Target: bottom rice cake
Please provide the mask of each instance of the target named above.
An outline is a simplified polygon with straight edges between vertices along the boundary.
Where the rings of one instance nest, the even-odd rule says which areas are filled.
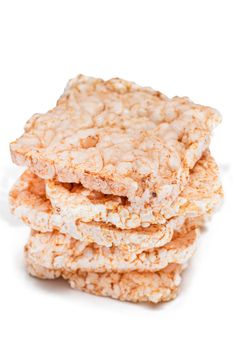
[[[94,271],[98,272],[113,271],[123,272],[136,270],[141,272],[146,271],[154,272],[164,268],[171,263],[184,264],[190,259],[194,252],[198,240],[199,230],[194,223],[187,221],[180,230],[174,233],[173,239],[163,247],[151,249],[140,253],[129,253],[114,246],[110,248],[96,245],[95,243],[82,242],[75,239],[68,235],[62,234],[58,232],[48,233],[44,233],[32,231],[28,242],[25,249],[30,260],[35,262],[44,267],[50,269],[62,269],[71,272],[81,269],[84,271]]]
[[[174,299],[177,295],[181,281],[180,274],[184,266],[176,264],[171,264],[162,270],[155,272],[141,272],[134,271],[122,273],[116,272],[101,272],[103,273],[82,271],[81,269],[71,272],[64,269],[50,269],[40,265],[37,261],[31,259],[26,249],[25,254],[26,269],[30,275],[43,279],[55,279],[61,277],[68,281],[72,288],[100,296],[104,296],[109,297],[123,301],[138,302],[147,302],[156,303],[168,301]]]

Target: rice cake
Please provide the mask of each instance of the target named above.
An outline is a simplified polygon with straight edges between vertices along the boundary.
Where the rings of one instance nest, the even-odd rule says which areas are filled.
[[[145,272],[141,273],[136,271],[126,272],[127,273],[109,272],[98,273],[79,270],[71,273],[61,269],[58,270],[46,268],[31,260],[28,255],[27,250],[25,253],[25,257],[26,269],[30,275],[43,279],[53,279],[61,277],[68,281],[71,287],[79,290],[100,296],[104,296],[109,297],[123,301],[140,302],[146,302],[157,303],[172,300],[177,296],[179,286],[181,282],[180,274],[183,268],[181,265],[171,264],[164,269],[154,273],[150,272]]]
[[[11,144],[11,153],[13,161],[17,164],[29,167],[32,172],[45,179],[55,179],[61,182],[80,183],[85,187],[103,193],[127,197],[129,201],[142,209],[148,203],[157,210],[163,207],[168,207],[178,195],[188,180],[189,171],[209,145],[211,132],[221,119],[219,114],[215,109],[195,104],[187,98],[175,97],[171,99],[160,93],[149,88],[144,88],[130,82],[116,78],[106,81],[80,75],[69,82],[55,108],[44,114],[36,114],[25,124],[25,132],[21,137]]]
[[[67,205],[68,210],[64,211],[66,201],[61,202],[60,206],[52,208],[50,201],[46,198],[44,181],[28,171],[25,172],[14,186],[10,194],[10,201],[12,212],[35,230],[44,232],[57,230],[62,233],[69,234],[75,238],[83,241],[92,242],[109,247],[115,245],[131,252],[139,252],[148,249],[162,246],[171,240],[174,229],[178,230],[183,223],[186,217],[202,216],[211,213],[215,206],[220,203],[222,196],[222,189],[219,183],[217,167],[211,156],[206,154],[196,165],[191,175],[189,184],[170,209],[170,214],[177,215],[163,224],[151,225],[148,227],[138,227],[131,229],[119,229],[110,224],[98,222],[84,222],[78,219],[75,206],[78,200],[72,201],[72,194],[70,194],[71,200],[69,202],[69,194],[67,194]],[[210,180],[213,186],[206,186]],[[94,200],[91,204],[95,205]]]
[[[43,180],[26,170],[13,187],[10,193],[10,205],[12,213],[21,219],[25,223],[35,230],[44,232],[56,230],[70,235],[73,237],[82,241],[95,242],[100,245],[109,246],[116,245],[131,251],[148,249],[154,247],[162,246],[171,240],[173,232],[172,225],[152,225],[146,228],[140,227],[134,229],[122,230],[111,225],[91,222],[87,223],[79,221],[69,216],[63,216],[52,208],[50,201],[46,198],[45,189],[45,184]],[[178,222],[183,223],[183,219],[180,218]]]
[[[180,194],[170,207],[163,211],[159,212],[149,205],[142,209],[132,206],[130,202],[124,197],[109,195],[105,195],[99,192],[90,190],[85,188],[80,184],[74,184],[62,183],[51,180],[46,180],[46,195],[54,209],[59,212],[63,217],[72,216],[72,220],[78,220],[86,222],[92,221],[109,223],[123,229],[128,229],[135,228],[140,226],[147,227],[151,224],[164,224],[168,218],[181,215],[189,217],[202,215],[207,213],[211,214],[214,209],[220,203],[223,196],[222,189],[219,178],[219,171],[216,163],[209,152],[205,152],[201,159],[197,163],[190,173],[190,179],[184,190]]]
[[[114,246],[109,248],[100,246],[94,243],[82,242],[75,239],[68,235],[62,234],[58,232],[48,233],[43,233],[32,230],[29,240],[25,248],[31,261],[35,261],[40,265],[49,269],[64,269],[70,272],[80,269],[84,271],[93,271],[97,272],[114,271],[123,272],[136,270],[141,272],[144,271],[154,272],[162,269],[172,263],[183,264],[187,262],[194,253],[199,235],[199,231],[196,225],[187,221],[182,227],[179,232],[175,232],[172,241],[162,247],[148,250],[140,253],[129,253]]]

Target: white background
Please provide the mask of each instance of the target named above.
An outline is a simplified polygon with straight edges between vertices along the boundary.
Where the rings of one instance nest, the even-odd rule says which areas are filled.
[[[233,237],[232,226],[233,204],[233,121],[233,96],[233,20],[232,1],[135,1],[7,1],[0,1],[0,148],[0,296],[0,348],[4,350],[13,349],[158,349],[233,349],[233,281],[232,264]],[[220,165],[225,193],[225,203],[202,236],[195,256],[184,276],[181,293],[175,301],[158,306],[135,305],[89,295],[72,290],[63,281],[42,281],[29,277],[24,270],[22,255],[23,248],[30,231],[8,212],[7,195],[10,187],[22,171],[11,163],[8,148],[9,143],[22,133],[24,123],[34,112],[44,112],[55,105],[56,99],[60,96],[67,81],[78,73],[105,78],[118,76],[160,90],[169,96],[178,95],[187,95],[196,102],[213,106],[220,110],[223,116],[223,123],[215,130],[211,151]]]

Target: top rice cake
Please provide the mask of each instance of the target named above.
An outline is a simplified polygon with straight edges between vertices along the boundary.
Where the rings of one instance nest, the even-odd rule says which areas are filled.
[[[141,87],[131,82],[116,78],[107,81],[79,75],[68,83],[63,94],[58,101],[56,107],[45,114],[34,114],[25,126],[25,133],[11,145],[12,160],[17,164],[29,167],[32,172],[44,179],[54,179],[61,182],[81,183],[84,187],[104,193],[127,197],[129,201],[139,207],[149,203],[155,208],[159,208],[169,205],[178,195],[188,181],[189,171],[209,146],[211,131],[221,120],[219,113],[214,109],[192,103],[188,98],[184,97],[169,98],[162,94],[149,88]]]

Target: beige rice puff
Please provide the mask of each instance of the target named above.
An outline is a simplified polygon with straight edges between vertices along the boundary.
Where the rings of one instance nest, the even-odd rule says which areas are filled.
[[[80,75],[69,82],[55,108],[44,114],[36,114],[26,123],[24,134],[11,144],[11,152],[13,161],[19,165],[27,166],[32,172],[45,179],[55,179],[61,182],[76,183],[81,183],[84,187],[104,193],[127,197],[130,202],[142,209],[146,203],[157,210],[170,205],[178,195],[187,181],[189,172],[209,145],[211,132],[221,119],[219,114],[215,109],[195,104],[187,98],[175,97],[171,99],[160,93],[149,88],[144,88],[130,82],[116,78],[106,81]]]
[[[164,269],[155,273],[149,272],[139,273],[141,272],[133,271],[124,273],[112,272],[105,272],[101,273],[78,270],[72,273],[66,271],[62,269],[58,270],[46,268],[31,260],[26,250],[25,257],[26,269],[30,275],[43,279],[53,279],[61,277],[67,280],[72,288],[100,296],[104,296],[109,297],[123,301],[140,302],[146,302],[157,303],[172,300],[177,296],[179,286],[181,282],[180,274],[182,270],[182,265],[172,264]]]
[[[103,246],[110,246],[115,245],[130,251],[141,251],[145,249],[162,246],[171,240],[173,232],[172,225],[154,225],[144,228],[139,227],[134,229],[124,230],[115,227],[109,224],[104,224],[92,222],[86,223],[69,216],[64,216],[52,208],[50,201],[46,198],[45,191],[45,185],[44,181],[27,170],[19,179],[10,192],[10,206],[13,214],[20,218],[21,220],[35,230],[43,232],[57,230],[62,233],[66,233],[77,239],[82,241],[93,242]],[[184,219],[180,218],[172,224],[177,227],[183,224]]]
[[[187,188],[187,195],[185,195],[185,189],[174,205],[174,211],[171,207],[170,211],[179,214],[162,225],[152,225],[148,227],[138,227],[130,229],[120,229],[108,224],[92,222],[82,222],[77,217],[77,213],[71,204],[67,204],[69,211],[65,211],[64,203],[58,207],[52,208],[49,200],[45,197],[44,181],[28,171],[23,174],[13,188],[10,194],[10,204],[13,213],[35,230],[46,232],[51,232],[56,229],[61,232],[69,234],[75,238],[82,241],[95,242],[100,245],[109,247],[114,245],[131,252],[139,252],[148,249],[162,246],[171,240],[174,229],[178,230],[183,223],[186,217],[204,215],[211,212],[215,206],[219,203],[222,197],[221,185],[219,183],[217,169],[209,155],[208,161],[203,158],[195,167],[191,176],[191,181]],[[200,179],[198,174],[201,175]]]
[[[74,184],[62,183],[51,180],[46,181],[46,195],[54,209],[63,217],[70,217],[72,221],[79,220],[86,222],[92,221],[109,223],[122,229],[132,229],[140,226],[147,227],[151,224],[164,224],[166,220],[174,216],[199,216],[205,214],[211,214],[221,201],[223,194],[219,178],[219,171],[216,163],[208,151],[202,157],[191,171],[189,182],[185,188],[170,207],[160,213],[149,205],[143,209],[138,208],[132,205],[126,198],[112,195],[105,195],[99,192],[90,190],[85,188],[80,184]]]
[[[70,236],[56,232],[50,233],[43,233],[36,231],[32,231],[30,238],[25,248],[31,261],[34,261],[40,265],[49,269],[64,269],[67,271],[73,272],[79,269],[87,271],[103,272],[108,271],[114,271],[123,272],[136,270],[141,272],[145,271],[154,272],[162,269],[171,263],[184,264],[188,261],[193,254],[196,247],[199,234],[199,230],[192,224],[187,221],[179,232],[175,232],[172,241],[168,243],[163,247],[152,249],[139,253],[129,253],[114,246],[110,248],[100,246],[94,243],[82,242],[75,239]]]

